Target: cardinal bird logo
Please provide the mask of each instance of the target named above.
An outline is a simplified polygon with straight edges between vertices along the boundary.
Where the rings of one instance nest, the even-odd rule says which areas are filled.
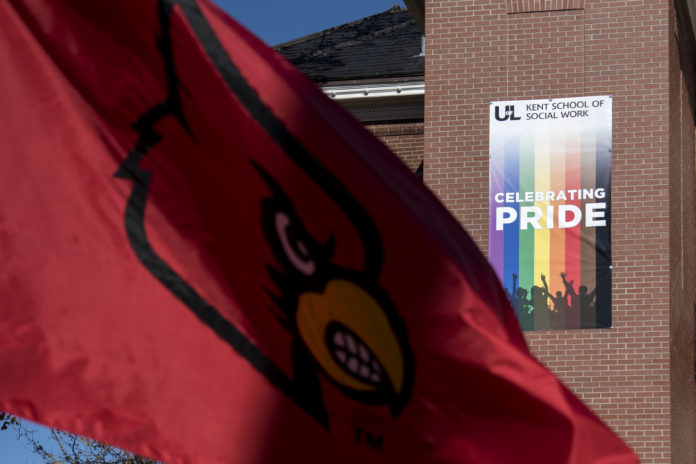
[[[379,284],[383,260],[382,242],[378,228],[364,208],[350,193],[285,127],[262,101],[233,63],[194,0],[158,0],[158,15],[162,33],[158,45],[167,79],[167,97],[146,110],[131,126],[140,136],[114,176],[133,182],[125,212],[125,228],[133,250],[143,266],[204,323],[271,383],[327,429],[330,423],[324,399],[324,389],[332,386],[351,400],[370,406],[385,406],[394,418],[401,413],[409,399],[414,377],[414,364],[404,324],[386,291]],[[157,176],[156,161],[148,171],[141,162],[163,139],[158,126],[176,120],[180,131],[195,141],[195,135],[182,103],[182,83],[177,71],[171,27],[171,17],[176,7],[208,59],[234,96],[283,153],[328,197],[356,231],[363,248],[364,260],[361,266],[338,264],[335,254],[344,245],[332,237],[323,241],[309,234],[306,224],[279,182],[259,164],[250,159],[251,171],[256,170],[269,195],[258,199],[261,214],[258,218],[273,261],[266,264],[270,285],[260,284],[271,298],[271,310],[281,328],[290,334],[290,372],[260,348],[209,302],[155,250],[147,235],[145,217],[152,178]]]
[[[296,372],[309,372],[301,367],[314,364],[338,388],[346,395],[358,401],[371,404],[389,404],[394,416],[400,412],[408,385],[404,334],[397,329],[396,312],[386,294],[368,280],[364,273],[330,264],[335,245],[332,238],[326,243],[319,243],[308,233],[290,201],[279,185],[260,167],[256,166],[273,195],[262,202],[262,215],[264,234],[281,269],[269,266],[269,272],[280,293],[272,295],[280,323],[295,336],[293,362]]]

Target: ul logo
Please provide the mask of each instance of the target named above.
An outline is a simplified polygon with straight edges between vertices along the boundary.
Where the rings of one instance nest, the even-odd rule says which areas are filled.
[[[502,118],[500,115],[500,107],[498,106],[495,107],[495,116],[496,120],[501,121],[505,121],[509,119],[512,120],[520,120],[520,117],[515,117],[514,110],[514,105],[506,105],[504,115]]]

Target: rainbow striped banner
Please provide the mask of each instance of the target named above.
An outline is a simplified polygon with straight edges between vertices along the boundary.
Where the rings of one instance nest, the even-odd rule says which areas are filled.
[[[612,96],[491,102],[490,109],[489,259],[505,288],[523,330],[549,330],[611,327],[611,250],[610,246],[612,106]]]

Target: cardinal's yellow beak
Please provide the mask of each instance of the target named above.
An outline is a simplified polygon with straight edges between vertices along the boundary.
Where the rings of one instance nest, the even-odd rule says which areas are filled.
[[[301,337],[309,350],[330,379],[339,386],[359,392],[378,392],[391,393],[398,396],[404,387],[404,358],[401,346],[382,307],[376,302],[372,296],[357,285],[349,281],[336,279],[329,282],[322,293],[307,292],[300,296],[296,316],[296,322]]]

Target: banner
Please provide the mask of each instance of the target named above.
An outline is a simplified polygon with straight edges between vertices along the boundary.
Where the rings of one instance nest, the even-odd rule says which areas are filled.
[[[523,330],[549,330],[611,327],[611,255],[610,236],[611,214],[611,170],[612,96],[598,96],[541,100],[506,101],[492,102],[490,106],[490,187],[489,260],[503,284]]]
[[[3,263],[0,267],[0,409],[123,447],[169,463],[380,463],[635,462],[635,456],[611,431],[530,354],[503,291],[491,267],[459,224],[413,173],[359,123],[283,59],[206,0],[15,0],[0,3],[0,142],[0,247]]]

